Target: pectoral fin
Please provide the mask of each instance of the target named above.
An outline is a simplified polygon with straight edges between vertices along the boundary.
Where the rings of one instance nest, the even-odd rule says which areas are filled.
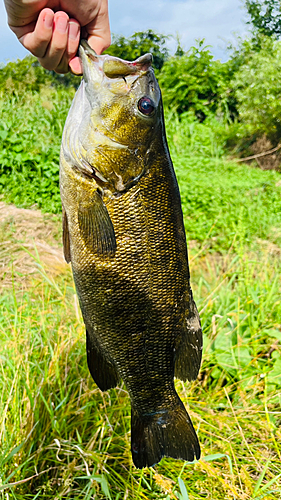
[[[105,205],[100,195],[96,190],[91,204],[85,204],[81,201],[79,205],[78,219],[79,227],[83,238],[87,246],[99,255],[110,256],[114,256],[116,249],[116,240],[113,225]]]
[[[62,207],[62,215],[63,235],[63,247],[64,257],[67,263],[69,263],[71,260],[70,247],[70,241],[69,234],[67,216],[64,207]]]

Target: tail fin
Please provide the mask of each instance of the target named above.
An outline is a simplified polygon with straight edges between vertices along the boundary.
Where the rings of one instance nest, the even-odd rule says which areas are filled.
[[[133,462],[137,468],[142,468],[148,466],[152,466],[159,462],[163,456],[190,461],[200,458],[200,448],[197,436],[189,416],[178,396],[176,402],[171,409],[161,410],[152,414],[138,414],[132,406],[131,417],[131,447]]]

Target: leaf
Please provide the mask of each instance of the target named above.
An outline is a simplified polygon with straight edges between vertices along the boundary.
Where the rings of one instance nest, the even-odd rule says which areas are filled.
[[[255,497],[255,495],[258,491],[263,480],[266,472],[270,463],[271,459],[268,459],[258,479],[253,492],[253,496]]]
[[[281,385],[281,357],[279,356],[275,361],[273,369],[269,372],[268,377],[268,382],[273,383],[277,385]]]
[[[243,346],[239,347],[237,347],[233,348],[234,355],[236,358],[238,367],[245,367],[249,365],[251,361],[252,358],[249,351],[247,347]]]
[[[2,466],[3,465],[7,462],[16,454],[21,450],[25,443],[25,441],[23,442],[19,445],[14,448],[2,462]]]
[[[273,329],[264,330],[265,334],[266,332],[268,336],[273,337],[281,341],[281,331],[277,329],[271,328]]]
[[[8,131],[6,130],[0,130],[0,138],[4,141],[7,137],[8,135]]]
[[[217,460],[221,458],[227,458],[228,461],[231,474],[233,474],[233,470],[231,458],[226,454],[217,453],[217,454],[208,455],[204,457],[202,457],[202,460],[206,462]]]
[[[189,498],[186,487],[182,479],[179,476],[178,481],[181,493],[181,495],[180,500],[189,500]]]
[[[95,481],[99,483],[104,494],[109,500],[112,500],[109,489],[107,480],[105,476],[106,475],[96,475],[92,474],[94,475],[84,476],[80,476],[75,479],[86,479],[90,481]]]

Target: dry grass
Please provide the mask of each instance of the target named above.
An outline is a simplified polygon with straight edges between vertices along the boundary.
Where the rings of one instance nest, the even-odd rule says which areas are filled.
[[[34,258],[35,253],[38,259],[47,267],[49,273],[53,276],[60,274],[67,266],[64,260],[60,240],[60,225],[58,216],[43,214],[37,210],[16,208],[14,205],[7,205],[3,202],[0,202],[0,284],[1,288],[8,288],[12,286],[14,279],[26,287],[30,281],[31,276],[38,275],[38,267]]]

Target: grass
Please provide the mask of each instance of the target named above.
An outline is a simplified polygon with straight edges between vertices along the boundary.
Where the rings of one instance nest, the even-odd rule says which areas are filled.
[[[172,115],[167,114],[167,133],[175,168],[180,186],[187,238],[188,241],[195,240],[206,247],[210,251],[226,252],[238,233],[244,245],[252,245],[257,238],[264,239],[281,246],[281,188],[280,173],[273,171],[262,171],[258,168],[246,167],[233,161],[226,161],[223,148],[223,134],[227,134],[227,127],[213,119],[204,124],[197,123],[188,115],[179,121]]]
[[[224,160],[224,144],[227,133],[225,125],[212,118],[201,124],[188,114],[179,121],[173,114],[167,112],[166,124],[169,143],[181,189],[187,239],[196,241],[210,251],[226,252],[236,234],[244,230],[243,239],[245,244],[250,245],[257,238],[270,241],[281,247],[281,190],[280,173],[273,171],[263,171]],[[73,96],[73,91],[43,88],[40,94],[25,93],[24,99],[7,96],[0,101],[0,194],[8,202],[23,207],[36,206],[46,212],[61,213],[61,206],[59,190],[58,161],[63,124]]]
[[[261,255],[219,255],[190,256],[193,286],[204,329],[204,360],[199,380],[189,385],[177,381],[177,388],[189,411],[202,443],[202,459],[194,464],[166,459],[153,468],[139,471],[133,467],[130,455],[130,410],[128,397],[124,387],[101,393],[90,378],[86,364],[84,327],[78,307],[69,269],[54,278],[32,250],[39,271],[24,291],[14,275],[14,288],[3,294],[1,300],[0,343],[1,347],[1,427],[0,492],[18,500],[41,498],[89,498],[170,499],[176,498],[272,499],[281,498],[280,461],[281,457],[280,406],[281,401],[280,350],[277,340],[281,338],[280,261],[268,252]]]
[[[60,227],[57,216],[35,214],[33,223],[32,214],[0,208],[5,215],[0,232],[0,371],[0,498],[21,500],[50,499],[161,499],[198,500],[204,498],[212,500],[275,500],[281,497],[280,461],[281,457],[281,301],[280,297],[281,265],[281,229],[280,174],[256,169],[226,161],[221,125],[214,120],[200,125],[187,116],[181,123],[167,116],[168,137],[180,184],[187,235],[190,243],[190,264],[193,290],[200,313],[204,334],[204,360],[198,380],[190,385],[177,381],[177,388],[192,418],[202,446],[202,458],[193,464],[164,458],[156,467],[139,471],[133,466],[130,454],[130,407],[125,386],[102,393],[93,382],[87,369],[84,328],[69,267],[62,263],[58,246]],[[56,173],[47,166],[56,167],[61,123],[68,101],[54,102],[50,111],[43,93],[38,101],[30,95],[14,117],[10,114],[15,103],[2,104],[2,147],[0,154],[2,169],[2,193],[20,206],[29,206],[35,202],[50,212],[59,212]],[[44,142],[40,134],[40,120],[43,120]],[[30,157],[24,158],[25,151],[30,151]]]

